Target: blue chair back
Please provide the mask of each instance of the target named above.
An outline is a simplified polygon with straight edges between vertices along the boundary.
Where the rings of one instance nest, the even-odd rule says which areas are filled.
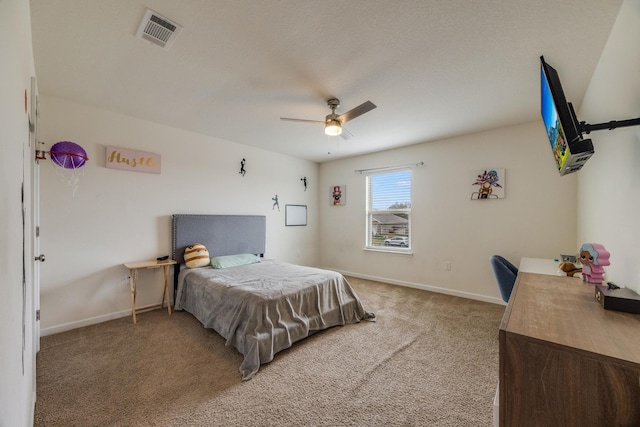
[[[490,261],[503,301],[508,302],[515,283],[518,272],[518,268],[516,267],[510,262],[503,257],[498,255],[494,255],[490,257]]]

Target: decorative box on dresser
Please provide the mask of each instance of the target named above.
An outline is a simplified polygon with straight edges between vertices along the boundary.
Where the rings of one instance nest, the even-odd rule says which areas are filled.
[[[581,279],[525,272],[521,269],[500,327],[499,336],[499,426],[581,426],[640,426],[640,315],[607,310],[595,299],[595,285],[583,283]]]

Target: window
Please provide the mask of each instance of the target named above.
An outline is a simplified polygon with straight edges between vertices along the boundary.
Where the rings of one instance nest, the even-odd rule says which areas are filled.
[[[403,169],[393,171],[369,173],[366,178],[367,194],[367,208],[366,212],[367,224],[367,239],[366,244],[367,248],[407,251],[411,245],[410,231],[411,227],[411,189],[412,173],[410,169]]]

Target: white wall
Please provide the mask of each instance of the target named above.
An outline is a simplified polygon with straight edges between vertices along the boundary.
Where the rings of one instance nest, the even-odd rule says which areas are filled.
[[[0,112],[0,144],[2,151],[0,163],[0,271],[2,294],[2,307],[0,311],[0,339],[2,343],[0,353],[0,426],[27,426],[33,423],[35,362],[35,353],[33,345],[33,326],[35,317],[32,301],[33,282],[29,258],[33,255],[31,241],[30,177],[32,161],[29,140],[28,115],[25,111],[25,91],[30,99],[30,80],[34,73],[34,64],[31,43],[29,2],[25,0],[2,0],[0,4]],[[26,293],[23,298],[23,218],[21,199],[21,187],[24,181],[26,208],[25,212],[26,228],[25,242],[26,246]]]
[[[502,254],[517,265],[521,257],[558,258],[561,253],[575,253],[576,225],[576,178],[571,176],[559,177],[549,144],[542,121],[499,129],[321,164],[320,204],[322,255],[322,265],[359,276],[495,302],[502,302],[489,263],[489,255]],[[412,194],[412,240],[413,256],[365,251],[365,175],[356,174],[354,170],[416,163],[424,160],[425,166],[414,168]],[[473,172],[485,168],[506,168],[506,198],[498,200],[471,200]],[[329,188],[334,185],[347,185],[347,204],[342,207],[329,206]],[[445,260],[452,263],[452,271],[446,271],[443,266]]]
[[[607,279],[640,292],[640,246],[636,240],[640,234],[640,222],[637,215],[640,210],[640,126],[592,132],[589,137],[594,141],[595,153],[579,174],[578,187],[578,236],[577,247],[586,242],[602,243],[611,253],[611,266],[606,268]],[[640,38],[640,3],[636,0],[625,0],[584,99],[578,115],[579,119],[592,124],[640,117],[640,50],[637,45]]]
[[[124,262],[153,259],[170,252],[170,215],[176,213],[222,214],[254,214],[267,216],[267,234],[266,257],[307,265],[316,265],[319,258],[316,242],[319,235],[317,199],[318,167],[315,163],[232,143],[47,96],[42,94],[41,139],[48,149],[57,141],[68,140],[78,143],[86,150],[90,160],[85,166],[75,195],[56,173],[60,170],[48,160],[41,165],[41,249],[48,257],[42,267],[41,312],[43,335],[130,314],[130,295]],[[105,167],[105,149],[107,145],[161,154],[161,175],[109,169]],[[162,273],[157,269],[140,273],[138,306],[160,303],[162,295]],[[285,204],[304,204],[308,206],[308,227],[284,227]],[[241,158],[246,158],[246,176],[239,175]],[[279,195],[280,211],[273,209],[272,196]],[[310,182],[306,193],[301,180],[305,175]]]
[[[212,213],[265,214],[268,222],[267,257],[309,265],[319,265],[359,276],[495,302],[501,302],[487,258],[497,252],[517,262],[523,256],[555,258],[562,252],[575,252],[576,184],[575,176],[561,177],[556,173],[543,126],[537,122],[317,165],[312,163],[164,126],[56,98],[42,95],[41,139],[48,148],[59,140],[72,140],[85,148],[89,157],[76,193],[64,184],[50,160],[41,165],[42,251],[48,257],[42,268],[41,308],[43,335],[130,314],[126,262],[148,259],[170,252],[170,215],[174,213]],[[425,166],[414,169],[412,256],[364,251],[364,175],[355,174],[355,169],[412,163],[424,160]],[[162,154],[162,171],[160,175],[105,169],[105,145],[112,145]],[[470,201],[472,171],[491,167],[506,167],[506,198],[502,200]],[[161,271],[142,272],[138,305],[157,303],[161,298]],[[308,227],[284,227],[284,204],[308,204],[309,222]],[[336,184],[347,185],[347,206],[333,208],[329,203],[329,187]],[[241,158],[247,158],[247,176],[238,174]],[[273,211],[271,197],[279,194],[281,211]],[[306,193],[299,178],[306,176],[310,184]],[[451,272],[442,268],[445,261],[453,263]]]

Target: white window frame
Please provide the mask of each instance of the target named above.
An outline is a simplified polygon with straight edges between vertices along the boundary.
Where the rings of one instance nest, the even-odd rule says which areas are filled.
[[[411,168],[397,168],[399,169],[367,172],[365,181],[366,201],[366,226],[365,249],[370,250],[377,250],[404,253],[411,253],[411,213],[413,174]],[[409,197],[408,206],[404,208],[397,208],[389,209],[373,207],[374,202],[371,187],[371,180],[382,175],[389,175],[401,172],[408,173],[409,177]],[[394,226],[393,223],[374,225],[374,214],[380,217],[386,214],[393,215],[401,215],[400,218],[406,217],[407,222]],[[408,239],[408,247],[394,246],[386,246],[381,237],[374,237],[374,232],[377,232],[376,236],[385,236],[385,238],[396,236],[406,236]],[[398,199],[390,203],[404,203],[406,198],[406,191],[399,188],[397,194]],[[391,231],[395,228],[399,230],[397,234]],[[393,192],[385,194],[393,196]]]

